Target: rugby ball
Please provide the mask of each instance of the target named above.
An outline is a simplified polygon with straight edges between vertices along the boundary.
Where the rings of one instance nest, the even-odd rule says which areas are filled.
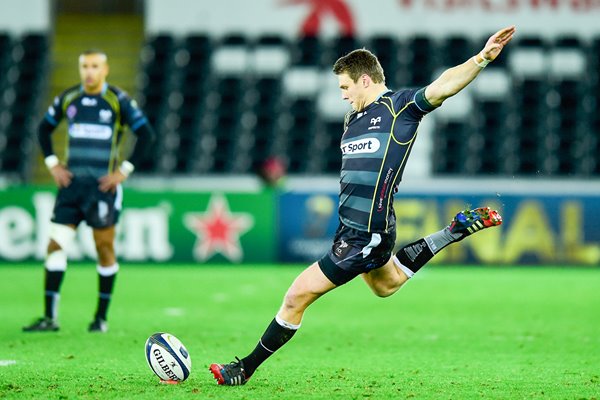
[[[151,370],[163,381],[171,383],[177,383],[182,382],[188,378],[191,370],[191,358],[187,350],[180,340],[171,334],[162,332],[151,335],[147,340],[145,344],[145,353],[147,362]]]

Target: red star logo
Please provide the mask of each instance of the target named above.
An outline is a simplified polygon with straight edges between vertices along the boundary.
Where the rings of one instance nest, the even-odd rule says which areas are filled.
[[[240,236],[250,230],[254,224],[253,216],[248,213],[231,213],[226,198],[221,195],[213,195],[210,199],[206,212],[202,213],[186,213],[184,216],[184,223],[186,227],[197,235],[196,242],[194,246],[194,255],[197,260],[204,261],[219,253],[231,261],[236,262],[240,262],[243,257],[243,251],[240,241]]]

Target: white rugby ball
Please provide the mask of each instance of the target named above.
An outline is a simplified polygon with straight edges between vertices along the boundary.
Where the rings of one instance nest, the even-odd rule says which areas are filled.
[[[146,340],[145,349],[146,359],[150,368],[161,380],[170,381],[181,382],[188,378],[191,370],[191,358],[187,350],[180,340],[173,335],[160,332],[152,335]]]

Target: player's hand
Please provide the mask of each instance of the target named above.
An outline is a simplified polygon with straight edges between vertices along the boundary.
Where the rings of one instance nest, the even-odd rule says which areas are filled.
[[[115,192],[118,185],[127,179],[127,178],[123,173],[118,170],[115,171],[98,179],[99,185],[99,190],[103,192]]]
[[[59,188],[64,188],[69,186],[71,182],[73,175],[64,165],[58,164],[51,168],[50,172],[55,182]]]
[[[502,50],[505,45],[511,41],[516,30],[516,28],[514,25],[505,28],[497,32],[488,39],[484,48],[481,53],[487,60],[491,61],[495,60]]]

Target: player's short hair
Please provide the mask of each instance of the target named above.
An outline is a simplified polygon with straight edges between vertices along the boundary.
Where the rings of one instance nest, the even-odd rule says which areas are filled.
[[[374,83],[385,83],[385,77],[383,69],[376,56],[365,48],[354,50],[346,55],[339,58],[333,65],[333,72],[337,75],[345,73],[355,82],[357,82],[361,75],[366,74],[371,77]]]
[[[108,58],[107,54],[103,50],[96,48],[92,48],[85,50],[80,54],[79,59],[81,59],[81,57],[91,55],[100,55],[104,56],[106,62],[107,61],[108,63]]]

